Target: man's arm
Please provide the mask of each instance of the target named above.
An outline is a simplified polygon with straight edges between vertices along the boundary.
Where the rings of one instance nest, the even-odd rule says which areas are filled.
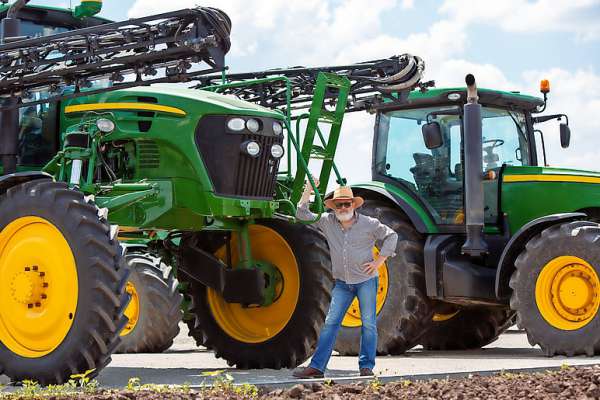
[[[300,220],[306,221],[310,221],[316,219],[317,215],[311,212],[309,208],[310,195],[312,194],[312,188],[310,184],[311,183],[307,183],[298,205],[296,213],[296,218]],[[326,215],[327,214],[323,213],[320,219],[313,224],[322,231],[324,222],[326,219]],[[318,181],[315,181],[315,182],[318,187]]]
[[[380,250],[378,255],[386,258],[395,256],[395,251],[398,239],[398,236],[396,232],[388,226],[376,220],[376,225],[373,233],[376,240],[380,240],[383,242]]]
[[[398,236],[396,232],[386,225],[383,224],[375,219],[371,219],[373,226],[373,235],[376,240],[382,240],[383,242],[382,246],[374,260],[363,265],[364,271],[368,274],[374,274],[378,269],[387,259],[389,257],[395,256],[395,252]]]

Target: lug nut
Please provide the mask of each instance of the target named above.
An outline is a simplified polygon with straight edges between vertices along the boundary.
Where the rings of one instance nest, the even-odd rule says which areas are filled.
[[[45,276],[45,272],[39,272],[39,276],[42,277],[44,277]]]

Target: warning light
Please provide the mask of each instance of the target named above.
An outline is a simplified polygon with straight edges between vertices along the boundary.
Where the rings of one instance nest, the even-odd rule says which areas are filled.
[[[549,80],[545,79],[542,79],[540,83],[540,92],[545,94],[550,92],[550,84]]]

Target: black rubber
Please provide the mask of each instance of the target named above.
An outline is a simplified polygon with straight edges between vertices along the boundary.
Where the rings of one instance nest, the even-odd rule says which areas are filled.
[[[267,341],[253,344],[241,342],[231,337],[215,322],[206,299],[206,287],[194,281],[187,281],[189,285],[186,294],[191,300],[189,313],[195,317],[188,321],[189,335],[195,338],[198,345],[215,351],[216,356],[225,359],[229,365],[244,369],[253,368],[293,368],[305,361],[311,354],[315,345],[329,305],[333,283],[329,253],[326,240],[322,234],[313,227],[299,224],[291,224],[285,221],[272,219],[257,222],[276,231],[287,241],[295,255],[300,271],[300,293],[297,305],[290,320],[280,333]],[[180,281],[186,282],[185,275],[180,273]]]
[[[431,321],[431,327],[423,337],[420,342],[426,350],[456,350],[477,349],[482,347],[495,341],[501,333],[514,324],[514,312],[506,309],[488,307],[486,308],[461,308],[456,315],[445,321]]]
[[[106,220],[98,218],[98,209],[94,204],[85,200],[82,193],[68,189],[66,184],[43,180],[35,180],[10,188],[0,199],[0,230],[19,217],[38,216],[47,220],[59,229],[71,247],[78,273],[78,301],[73,323],[69,332],[61,344],[48,355],[38,358],[24,358],[14,353],[0,342],[0,370],[14,381],[30,379],[43,384],[62,383],[68,380],[72,374],[93,370],[90,376],[94,376],[111,361],[111,354],[120,342],[119,333],[128,320],[122,314],[130,298],[124,290],[129,271],[122,258],[122,250],[116,238],[111,238],[110,226]]]
[[[585,354],[589,356],[600,354],[600,312],[596,314],[585,326],[575,330],[563,330],[555,328],[545,320],[538,309],[535,297],[536,281],[543,267],[551,260],[557,257],[567,255],[576,256],[588,262],[600,277],[600,251],[598,245],[600,238],[600,227],[597,223],[584,221],[575,221],[552,226],[530,239],[525,248],[517,258],[515,264],[516,269],[510,280],[509,285],[512,290],[510,302],[511,308],[517,312],[517,325],[526,331],[529,342],[532,346],[538,344],[547,356],[560,355],[572,356],[580,354]]]
[[[377,317],[378,339],[377,351],[379,355],[394,355],[401,354],[415,346],[424,333],[432,314],[431,302],[426,296],[423,254],[423,241],[421,236],[407,219],[397,208],[378,201],[366,200],[363,206],[359,211],[364,214],[376,218],[396,231],[399,236],[396,251],[396,256],[387,260],[389,283],[388,291],[385,302]],[[342,355],[355,355],[359,354],[360,336],[361,327],[341,327],[334,349]]]
[[[160,353],[171,347],[173,340],[179,333],[179,324],[183,315],[181,304],[183,297],[178,289],[179,281],[175,278],[173,269],[160,261],[162,259],[143,252],[126,253],[126,260],[131,270],[129,280],[135,287],[138,295],[140,306],[140,314],[136,325],[130,333],[121,337],[121,343],[117,349],[116,353]]]

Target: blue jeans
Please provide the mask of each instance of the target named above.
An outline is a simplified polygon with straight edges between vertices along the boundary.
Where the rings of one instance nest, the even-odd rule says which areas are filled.
[[[376,308],[376,298],[379,278],[375,277],[364,282],[356,284],[348,284],[340,280],[336,280],[328,313],[318,341],[316,350],[309,366],[324,372],[329,360],[343,319],[348,308],[355,296],[358,297],[362,323],[359,362],[359,368],[365,368],[374,369],[377,343]]]

